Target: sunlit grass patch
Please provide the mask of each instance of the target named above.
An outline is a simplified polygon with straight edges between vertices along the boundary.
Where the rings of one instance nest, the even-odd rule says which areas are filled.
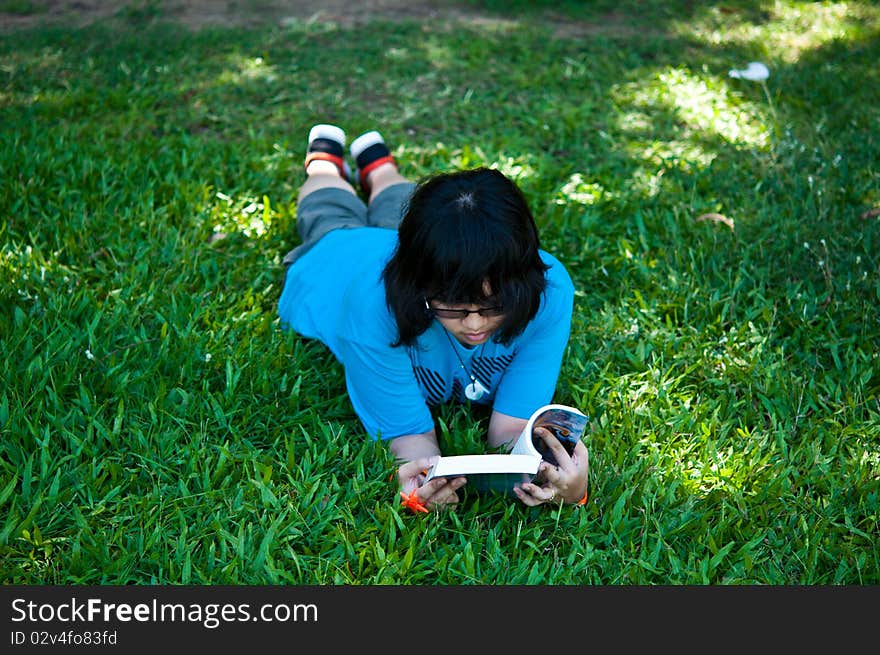
[[[861,2],[795,2],[787,0],[776,0],[765,7],[756,20],[740,20],[742,13],[735,7],[707,5],[696,20],[692,19],[678,25],[681,34],[695,37],[717,46],[737,45],[756,49],[765,53],[775,61],[796,62],[803,54],[834,41],[865,37],[877,29],[877,17]]]
[[[670,68],[629,83],[615,90],[615,96],[619,105],[626,108],[619,118],[619,129],[633,136],[629,149],[633,156],[655,165],[669,161],[680,161],[683,165],[704,168],[710,164],[717,152],[716,142],[720,140],[740,148],[768,149],[770,141],[770,130],[753,103],[746,103],[730,93],[727,82],[702,75],[695,74],[685,68]],[[656,138],[658,134],[664,134],[663,140]]]

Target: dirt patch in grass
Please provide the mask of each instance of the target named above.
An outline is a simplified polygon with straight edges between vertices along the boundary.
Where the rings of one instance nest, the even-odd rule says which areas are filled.
[[[270,24],[283,25],[299,21],[324,21],[350,27],[373,20],[426,20],[451,23],[460,22],[502,27],[511,21],[498,15],[483,12],[459,2],[430,0],[119,0],[0,0],[0,31],[11,31],[42,26],[84,27],[93,22],[116,19],[158,19],[175,21],[194,29],[209,27],[253,27]],[[596,32],[629,31],[624,22],[612,13],[597,22],[578,22],[547,11],[541,17],[560,37],[572,37]]]
[[[349,26],[375,19],[422,19],[479,18],[479,15],[454,3],[423,0],[283,0],[160,0],[0,0],[0,26],[9,29],[33,27],[46,24],[83,26],[96,21],[114,17],[153,17],[177,21],[196,29],[209,26],[242,27],[294,21],[330,21]]]

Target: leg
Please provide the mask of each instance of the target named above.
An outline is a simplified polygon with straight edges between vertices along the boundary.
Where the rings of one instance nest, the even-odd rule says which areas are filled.
[[[346,178],[346,166],[343,159],[345,136],[340,128],[330,125],[317,125],[311,129],[305,164],[307,179],[299,190],[296,217],[296,224],[302,243],[284,256],[283,263],[288,267],[305,253],[326,234],[335,229],[363,227],[367,225],[367,208]]]
[[[301,187],[298,193],[298,205],[309,194],[321,189],[328,188],[335,188],[350,192],[351,194],[356,195],[356,191],[347,180],[341,177],[335,165],[329,161],[317,160],[312,162],[307,166],[306,171],[308,177]]]
[[[390,162],[381,165],[370,172],[367,176],[368,189],[370,189],[369,200],[370,203],[385,189],[396,184],[405,183],[410,181],[400,174],[395,163]]]
[[[371,131],[361,135],[351,145],[350,151],[358,166],[357,177],[361,187],[368,196],[368,225],[396,230],[403,215],[403,207],[413,190],[414,184],[401,174],[393,157],[379,132]]]
[[[406,205],[414,190],[416,185],[394,171],[394,175],[389,173],[387,180],[371,194],[371,200],[368,206],[368,225],[397,230],[406,210]]]

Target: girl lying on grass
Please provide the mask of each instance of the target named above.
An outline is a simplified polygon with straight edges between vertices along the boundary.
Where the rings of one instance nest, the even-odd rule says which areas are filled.
[[[484,168],[438,175],[416,185],[402,176],[381,135],[374,130],[358,137],[349,148],[357,168],[353,177],[344,157],[345,133],[337,126],[322,124],[311,128],[305,166],[307,177],[298,196],[297,227],[303,242],[285,256],[286,274],[278,309],[282,324],[325,344],[344,366],[348,397],[369,436],[387,441],[399,464],[398,479],[402,492],[429,508],[455,504],[466,478],[424,480],[424,473],[440,453],[431,407],[452,400],[491,407],[487,439],[491,448],[513,445],[532,413],[552,399],[570,329],[574,285],[561,262],[541,249],[534,219],[520,189],[499,171]],[[542,462],[535,482],[518,485],[514,492],[526,506],[562,501],[575,504],[587,496],[588,452],[580,441],[571,456],[548,430],[541,433],[559,466]],[[366,201],[362,200],[349,177],[359,186]]]

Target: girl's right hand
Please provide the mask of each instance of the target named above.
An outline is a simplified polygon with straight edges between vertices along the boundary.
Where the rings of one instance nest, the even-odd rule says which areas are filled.
[[[415,496],[419,503],[425,507],[432,509],[456,505],[459,501],[456,491],[466,483],[466,478],[462,477],[452,478],[437,478],[425,483],[426,471],[437,461],[438,455],[414,460],[401,465],[398,470],[398,478],[401,492],[409,497],[415,491]]]

